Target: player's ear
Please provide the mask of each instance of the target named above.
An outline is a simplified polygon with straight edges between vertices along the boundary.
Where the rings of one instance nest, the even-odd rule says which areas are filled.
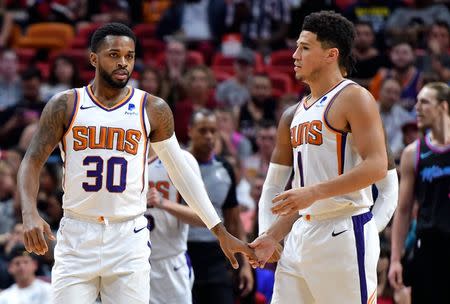
[[[338,61],[339,54],[339,50],[336,48],[330,48],[329,50],[328,48],[327,60],[334,61]]]
[[[97,58],[98,58],[96,53],[92,52],[90,52],[89,59],[91,65],[96,68],[97,66]]]

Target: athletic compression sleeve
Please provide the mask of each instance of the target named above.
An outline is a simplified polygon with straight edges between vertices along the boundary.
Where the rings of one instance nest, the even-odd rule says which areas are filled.
[[[182,151],[174,134],[170,138],[162,141],[151,143],[153,148],[165,167],[171,180],[186,202],[199,216],[208,228],[210,229],[217,225],[221,221],[214,208],[207,194],[202,180],[187,163],[186,158]]]
[[[378,232],[381,232],[386,226],[389,222],[396,208],[398,200],[399,183],[396,169],[395,168],[388,171],[386,177],[375,184],[378,190],[378,196],[375,202],[372,211],[374,219]]]
[[[284,190],[292,172],[292,167],[278,164],[270,162],[269,166],[268,171],[266,178],[264,182],[261,196],[259,202],[258,222],[259,224],[259,235],[266,231],[275,221],[277,217],[271,211],[272,204],[272,200],[276,195],[280,193]]]

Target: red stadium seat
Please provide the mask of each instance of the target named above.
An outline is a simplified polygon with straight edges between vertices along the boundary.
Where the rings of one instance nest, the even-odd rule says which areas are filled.
[[[268,73],[268,75],[272,83],[272,89],[273,94],[275,97],[279,97],[287,93],[288,93],[292,92],[292,82],[291,78],[287,75],[282,73],[276,73],[272,72],[274,73]]]
[[[155,25],[142,23],[141,24],[137,24],[133,27],[133,31],[135,34],[138,40],[153,38],[155,38]]]
[[[212,65],[213,69],[215,67],[219,68],[224,71],[228,71],[229,73],[234,74],[234,67],[233,67],[235,60],[235,58],[230,56],[226,56],[219,52],[217,52],[214,56],[212,61]],[[261,54],[255,52],[255,64],[254,66],[255,72],[263,72],[265,68],[264,67],[264,62]]]
[[[232,74],[227,72],[228,71],[224,71],[219,68],[214,68],[213,66],[213,69],[212,69],[217,82],[219,83],[228,79],[232,77],[234,76]]]
[[[165,43],[157,39],[152,39],[148,38],[150,39],[142,39],[141,41],[143,57],[144,63],[148,64],[152,64],[151,65],[156,63],[158,58],[163,51],[164,53],[165,47]]]
[[[197,51],[187,51],[187,55],[186,62],[187,67],[190,67],[198,65],[203,65],[204,63],[204,59],[203,54]],[[165,52],[163,52],[159,54],[157,59],[156,60],[156,65],[160,67],[164,66],[165,60],[166,57]]]
[[[71,44],[71,48],[88,48],[90,43],[90,39],[95,30],[101,26],[103,24],[99,23],[91,23],[79,29],[77,33],[75,38],[73,39]]]

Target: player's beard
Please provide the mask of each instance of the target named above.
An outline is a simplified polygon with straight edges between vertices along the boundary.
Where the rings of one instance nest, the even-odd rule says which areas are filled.
[[[129,80],[130,76],[129,74],[128,78],[124,81],[120,82],[119,81],[115,81],[112,77],[112,73],[113,75],[114,71],[110,74],[108,74],[100,65],[99,67],[99,71],[101,78],[113,88],[120,89],[124,88],[127,84]]]

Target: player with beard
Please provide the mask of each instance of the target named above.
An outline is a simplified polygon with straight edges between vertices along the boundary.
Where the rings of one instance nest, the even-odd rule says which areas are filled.
[[[390,69],[381,68],[374,77],[369,86],[369,90],[378,101],[381,86],[385,78],[396,78],[402,85],[401,99],[399,104],[409,111],[414,111],[414,106],[416,101],[416,97],[422,85],[423,79],[422,72],[415,67],[415,55],[413,46],[408,42],[401,40],[397,40],[392,44],[389,54],[389,58],[392,64],[392,68]]]
[[[36,204],[41,169],[54,147],[59,144],[64,165],[63,196],[64,217],[61,221],[55,251],[55,263],[52,272],[52,284],[54,292],[53,303],[93,303],[100,293],[103,303],[149,303],[150,292],[149,273],[150,269],[149,258],[151,245],[145,216],[148,181],[147,162],[148,145],[151,145],[167,170],[172,181],[186,201],[218,239],[220,246],[235,268],[239,266],[234,256],[234,252],[253,253],[245,244],[228,233],[212,205],[199,177],[186,162],[174,134],[174,124],[171,110],[164,100],[126,85],[134,68],[136,39],[131,29],[120,23],[109,23],[96,30],[91,40],[90,62],[96,69],[95,77],[91,85],[62,92],[51,99],[46,106],[41,117],[38,129],[29,146],[18,173],[18,188],[22,210],[25,246],[28,251],[43,255],[49,249],[44,236],[55,240],[48,224],[39,216]]]

